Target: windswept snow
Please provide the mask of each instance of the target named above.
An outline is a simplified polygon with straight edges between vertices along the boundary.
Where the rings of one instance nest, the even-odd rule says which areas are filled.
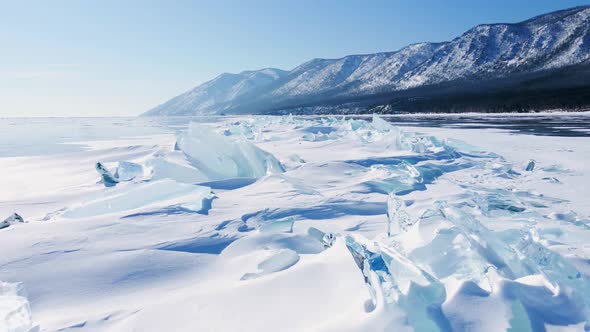
[[[590,329],[590,212],[587,201],[590,179],[588,138],[512,135],[503,130],[397,127],[377,116],[361,119],[337,117],[305,118],[283,117],[210,118],[204,122],[181,125],[168,123],[156,135],[85,142],[76,140],[82,148],[41,155],[0,157],[2,188],[14,188],[13,193],[0,192],[0,215],[9,216],[16,211],[27,223],[1,229],[0,280],[11,283],[0,283],[0,331],[54,331],[580,331]],[[105,187],[105,174],[115,182]]]

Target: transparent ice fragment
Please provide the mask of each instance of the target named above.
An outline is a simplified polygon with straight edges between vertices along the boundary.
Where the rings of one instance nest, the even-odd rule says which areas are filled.
[[[276,272],[284,270],[289,268],[294,265],[298,262],[300,258],[298,254],[293,250],[286,248],[284,248],[275,253],[270,257],[259,263],[257,267],[262,271],[255,273],[247,273],[242,276],[240,280],[247,280],[254,279],[267,274]]]
[[[490,230],[470,215],[466,213],[459,208],[443,202],[439,202],[438,206],[442,214],[446,220],[451,222],[467,241],[470,248],[478,254],[475,260],[481,260],[481,265],[490,266],[494,266],[502,276],[511,279],[528,275],[531,273],[530,268],[524,265],[517,252],[510,246],[498,237],[496,233]],[[476,267],[474,271],[474,276],[477,276],[476,281],[481,281],[483,274],[486,271]]]
[[[517,213],[524,212],[526,209],[522,201],[513,195],[507,195],[500,192],[492,192],[484,196],[476,196],[476,202],[478,202],[483,211],[484,215],[489,215],[490,212],[495,210],[508,211],[506,212]]]
[[[415,133],[397,130],[389,133],[391,138],[394,140],[392,145],[399,150],[405,150],[414,152],[418,154],[425,154],[431,152],[443,151],[446,150],[448,154],[454,153],[454,150],[433,136],[419,135]]]
[[[19,223],[25,223],[24,219],[17,213],[14,213],[1,222],[0,223],[0,229],[8,227],[11,225]]]
[[[12,215],[5,219],[5,221],[11,223],[11,224],[18,223],[25,223],[24,218],[17,213],[13,213]]]
[[[192,122],[191,123],[187,132],[179,135],[178,143],[180,148],[188,157],[192,165],[196,168],[210,181],[224,180],[235,178],[258,178],[266,175],[270,172],[284,172],[284,168],[273,155],[257,147],[249,141],[243,139],[224,136],[217,133],[205,126]]]
[[[388,195],[387,204],[387,235],[390,236],[394,234],[398,234],[402,232],[406,232],[414,223],[409,216],[405,210],[405,203],[400,199],[393,192]]]
[[[438,331],[437,318],[433,313],[439,312],[441,304],[444,302],[446,295],[444,285],[431,275],[422,269],[409,259],[394,248],[379,245],[380,253],[390,272],[392,291],[388,292],[400,307],[404,309],[408,317],[409,324],[413,327],[415,331]]]
[[[400,171],[404,173],[411,182],[412,183],[419,183],[423,182],[423,180],[420,172],[416,167],[409,163],[405,161],[402,161],[398,166]]]
[[[491,158],[500,157],[496,154],[488,151],[486,151],[479,147],[472,145],[460,140],[450,138],[446,140],[446,146],[454,151],[466,156],[480,158]]]
[[[198,169],[192,166],[192,164],[187,160],[186,155],[181,152],[173,151],[148,160],[145,163],[146,167],[150,169],[152,176],[151,175],[152,180],[156,180],[168,178],[176,181],[190,184],[208,182],[209,178]]]
[[[322,237],[322,241],[324,245],[324,247],[332,247],[336,239],[335,235],[332,233],[327,233]]]
[[[209,187],[200,186],[189,184],[181,183],[168,179],[154,181],[126,187],[111,192],[105,193],[105,197],[83,203],[77,206],[69,208],[64,212],[63,216],[67,218],[75,218],[88,217],[120,212],[151,206],[160,208],[173,206],[193,212],[200,212],[208,208],[208,203],[212,197],[211,191]]]
[[[258,228],[259,231],[263,233],[272,232],[280,232],[293,233],[294,218],[284,218],[286,219],[268,221],[262,222]]]
[[[367,122],[358,120],[350,119],[349,121],[348,119],[348,124],[351,130],[354,131],[355,131],[359,129],[364,128],[366,127],[366,123]]]
[[[296,154],[292,154],[290,155],[289,156],[289,160],[294,162],[301,163],[305,163],[305,160],[298,155]]]
[[[380,132],[388,132],[395,128],[391,125],[391,124],[384,120],[376,114],[375,113],[372,115],[372,119],[371,126]]]
[[[266,174],[268,175],[275,174],[279,174],[285,172],[285,170],[283,166],[274,156],[269,154],[265,157],[264,164],[266,168]]]
[[[538,240],[538,236],[533,232],[529,232],[524,234],[520,241],[515,246],[521,255],[522,261],[532,270],[544,276],[551,282],[557,285],[565,286],[573,291],[573,295],[585,303],[587,312],[590,314],[590,278],[585,274],[581,272],[565,258],[560,254],[549,249],[542,245]]]
[[[305,141],[314,142],[316,139],[315,134],[311,133],[307,133],[303,135],[302,139]]]
[[[254,130],[255,130],[250,122],[236,122],[229,125],[231,126],[223,131],[223,135],[227,136],[231,136],[236,135],[241,136],[247,139],[251,140],[255,138],[255,134]]]
[[[370,250],[367,243],[362,243],[367,241],[358,235],[345,237],[346,245],[356,264],[363,274],[364,280],[368,287],[374,305],[377,306],[377,293],[384,293],[386,301],[389,303],[395,302],[398,296],[391,293],[393,290],[390,272],[383,258],[378,250]],[[378,278],[372,278],[371,273],[376,274]]]
[[[418,267],[411,261],[393,248],[383,246],[378,243],[369,241],[363,237],[355,234],[345,237],[346,245],[356,264],[361,271],[372,299],[373,308],[390,304],[396,303],[406,311],[410,325],[419,330],[436,330],[436,324],[429,314],[429,310],[436,310],[444,300],[444,286],[433,277]]]
[[[293,116],[290,112],[289,115],[281,117],[281,118],[280,122],[284,124],[291,124],[295,123],[295,121]]]
[[[316,142],[325,141],[334,138],[333,133],[327,134],[323,133],[319,131],[315,133],[315,134],[311,132],[306,133],[302,138],[304,141]]]
[[[114,176],[116,177],[118,181],[129,181],[143,174],[143,167],[139,164],[131,162],[125,161],[120,161],[117,168]]]
[[[571,170],[566,168],[561,165],[550,165],[548,166],[542,167],[541,169],[546,172],[557,173],[562,173],[566,174],[568,173],[572,173],[572,171]]]
[[[546,177],[542,178],[542,180],[552,183],[560,184],[561,182],[558,178],[554,177]]]
[[[328,232],[329,233],[326,233],[316,228],[312,227],[311,226],[308,230],[308,234],[318,241],[322,243],[324,246],[324,248],[328,248],[333,246],[333,245],[336,240],[336,236],[332,233]]]
[[[115,170],[114,174],[101,162],[96,162],[95,168],[102,178],[102,183],[107,187],[115,186],[118,183],[122,181],[129,181],[143,174],[143,167],[138,164],[126,161],[120,161],[117,168]]]
[[[532,159],[530,159],[525,168],[525,171],[532,171],[534,170],[536,165],[536,161]]]
[[[102,178],[102,183],[103,181],[104,185],[108,187],[115,186],[119,181],[100,161],[95,164],[95,168]]]

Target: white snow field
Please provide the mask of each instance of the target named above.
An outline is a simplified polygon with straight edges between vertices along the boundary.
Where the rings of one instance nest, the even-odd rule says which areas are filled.
[[[498,128],[395,127],[380,117],[357,119],[338,117],[308,118],[284,117],[228,117],[195,119],[190,125],[183,119],[0,119],[0,221],[9,218],[0,232],[0,331],[520,331],[590,331],[590,137],[529,136]]]

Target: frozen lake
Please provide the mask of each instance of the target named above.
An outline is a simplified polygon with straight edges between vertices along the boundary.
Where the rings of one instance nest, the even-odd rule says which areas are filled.
[[[435,127],[450,128],[493,129],[500,129],[507,130],[513,133],[546,136],[583,137],[590,137],[590,114],[582,114],[578,113],[569,115],[565,114],[553,115],[555,114],[545,114],[529,115],[523,114],[516,116],[473,115],[431,116],[401,116],[388,119],[394,124],[401,126]]]
[[[206,122],[214,121],[218,118],[196,117],[143,118],[133,117],[131,118],[0,118],[0,157],[34,155],[59,153],[84,149],[84,145],[77,142],[171,133],[186,129],[189,121]],[[510,116],[494,115],[424,115],[420,116],[404,115],[383,118],[398,126],[457,129],[461,128],[474,129],[501,129],[513,133],[545,136],[590,137],[590,114],[543,114]],[[362,119],[370,118],[369,116],[358,117]]]
[[[27,223],[12,219],[0,234],[0,317],[25,331],[38,325],[41,331],[336,331],[399,330],[433,331],[566,330],[582,331],[588,327],[590,308],[590,161],[589,114],[550,114],[529,116],[367,117],[250,117],[190,118],[144,118],[0,119],[0,221],[16,211]]]

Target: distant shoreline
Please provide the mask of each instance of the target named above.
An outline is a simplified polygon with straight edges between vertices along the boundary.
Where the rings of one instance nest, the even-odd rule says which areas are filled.
[[[382,114],[378,113],[336,113],[314,114],[291,114],[298,117],[318,117],[335,116],[358,117],[370,117],[374,114],[378,114],[381,117],[385,118],[408,117],[434,117],[438,116],[451,117],[474,116],[493,117],[504,117],[508,116],[515,117],[545,116],[552,115],[586,115],[590,116],[590,110],[581,111],[577,110],[568,111],[564,110],[546,110],[542,111],[516,112],[469,112],[441,113],[431,112],[425,113],[421,112],[411,113]],[[66,119],[71,118],[90,119],[97,118],[95,119],[116,118],[125,119],[142,118],[146,119],[169,118],[190,118],[237,117],[260,116],[285,116],[291,113],[285,114],[219,114],[175,116],[143,116],[139,115],[133,116],[32,116],[28,117],[16,116],[0,116],[0,120],[37,119]]]

